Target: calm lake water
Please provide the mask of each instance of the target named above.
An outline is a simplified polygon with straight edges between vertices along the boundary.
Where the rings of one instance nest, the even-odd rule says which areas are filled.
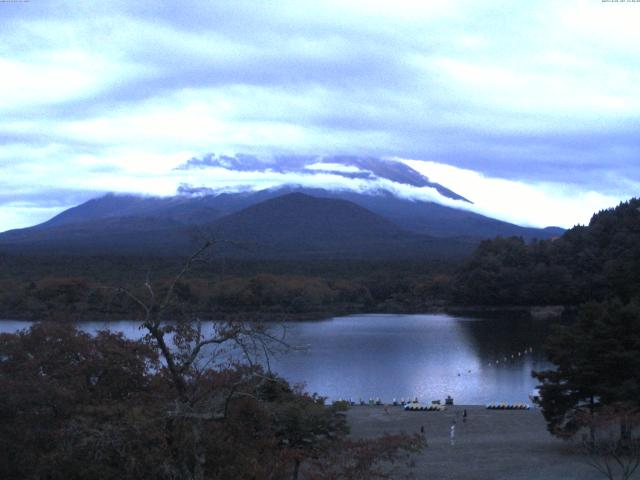
[[[331,399],[350,398],[354,400],[379,397],[388,403],[395,397],[416,397],[427,402],[451,395],[458,404],[482,404],[495,401],[516,402],[529,402],[528,395],[537,385],[530,372],[551,367],[543,359],[542,344],[549,331],[549,322],[519,318],[476,319],[429,314],[421,315],[374,315],[368,314],[334,318],[323,321],[284,323],[288,344],[307,348],[276,355],[271,362],[271,368],[293,383],[305,383],[307,392],[316,392]],[[89,332],[105,328],[122,331],[131,339],[142,336],[136,322],[83,322],[80,327]],[[28,322],[0,321],[0,332],[10,332],[29,326]]]

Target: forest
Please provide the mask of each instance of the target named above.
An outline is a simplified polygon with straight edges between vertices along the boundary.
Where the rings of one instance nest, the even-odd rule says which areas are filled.
[[[577,305],[589,301],[599,301],[614,297],[627,301],[640,294],[640,199],[632,199],[612,209],[605,210],[594,214],[588,226],[576,226],[566,232],[559,238],[528,243],[517,237],[499,238],[482,242],[469,260],[458,270],[454,281],[453,302],[459,304],[486,305]]]
[[[357,261],[327,262],[243,262],[218,259],[214,253],[181,280],[177,292],[184,309],[203,318],[220,319],[239,315],[270,320],[322,318],[331,315],[365,312],[420,312],[443,306],[449,300],[455,265],[445,262],[363,262]],[[180,258],[72,257],[27,257],[5,256],[0,258],[3,269],[0,275],[0,317],[18,319],[45,320],[70,320],[131,318],[136,308],[132,302],[118,293],[121,288],[143,291],[146,281],[163,286],[184,260]]]

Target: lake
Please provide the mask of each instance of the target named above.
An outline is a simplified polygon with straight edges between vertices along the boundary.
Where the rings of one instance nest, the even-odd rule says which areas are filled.
[[[551,367],[543,358],[542,345],[550,327],[546,321],[515,317],[477,319],[436,314],[412,315],[377,315],[368,314],[333,318],[311,322],[288,322],[284,324],[288,343],[306,348],[276,355],[271,361],[271,368],[293,383],[305,383],[307,392],[316,392],[333,400],[340,398],[359,400],[379,397],[388,403],[394,398],[418,397],[420,401],[442,400],[450,394],[458,404],[482,404],[495,401],[516,402],[529,402],[528,396],[537,384],[529,372]],[[81,328],[89,332],[106,328],[122,331],[130,338],[137,338],[142,334],[135,321],[115,322],[82,322]],[[10,332],[29,326],[28,322],[0,321],[0,332]]]

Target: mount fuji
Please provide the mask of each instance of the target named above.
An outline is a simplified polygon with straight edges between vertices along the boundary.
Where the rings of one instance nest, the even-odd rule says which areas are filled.
[[[233,256],[292,258],[326,257],[337,258],[424,258],[459,257],[467,254],[483,239],[498,236],[520,236],[527,240],[560,236],[564,230],[556,227],[542,229],[523,227],[477,214],[461,207],[472,203],[461,194],[431,181],[402,162],[366,157],[331,157],[287,156],[265,161],[249,155],[219,156],[211,154],[189,160],[177,170],[191,173],[191,178],[207,180],[214,173],[238,173],[247,178],[269,177],[270,185],[257,183],[235,187],[201,184],[180,184],[176,195],[168,197],[106,194],[69,209],[41,224],[0,234],[0,251],[9,253],[174,255],[189,252],[204,236],[251,246],[247,248],[220,247],[223,254]]]

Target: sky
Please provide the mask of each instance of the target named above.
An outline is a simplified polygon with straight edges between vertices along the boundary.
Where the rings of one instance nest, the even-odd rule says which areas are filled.
[[[217,188],[270,186],[293,179],[277,172],[184,171],[175,167],[204,154],[247,154],[270,158],[280,155],[359,155],[401,161],[473,202],[458,206],[524,225],[566,227],[587,222],[593,212],[640,194],[640,28],[640,2],[604,2],[600,0],[530,1],[470,0],[434,1],[247,1],[157,2],[153,1],[63,2],[33,0],[0,4],[0,231],[32,225],[107,191],[171,196],[182,183]],[[322,175],[302,178],[303,183],[336,180]],[[447,202],[429,192],[414,192],[418,197]]]

